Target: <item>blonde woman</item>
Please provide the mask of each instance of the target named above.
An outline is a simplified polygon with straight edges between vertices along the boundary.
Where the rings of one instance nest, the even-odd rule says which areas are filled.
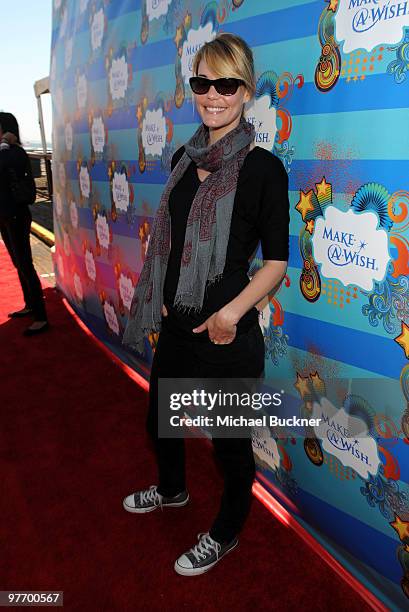
[[[202,124],[185,145],[175,152],[172,161],[172,171],[164,190],[151,235],[147,256],[136,289],[123,341],[142,353],[145,333],[150,330],[161,331],[152,364],[147,428],[155,444],[159,475],[159,483],[125,497],[123,504],[127,512],[146,513],[158,508],[185,506],[189,500],[185,479],[185,457],[184,440],[158,437],[158,378],[256,378],[262,375],[264,367],[264,341],[255,304],[278,287],[285,274],[287,265],[289,213],[287,174],[280,160],[269,152],[254,145],[254,127],[243,118],[244,104],[251,100],[255,92],[255,78],[252,52],[244,40],[232,34],[220,34],[196,53],[190,83]],[[197,575],[209,570],[238,544],[238,536],[250,509],[252,484],[255,470],[251,438],[213,438],[213,445],[224,474],[224,489],[217,515],[198,537],[198,541],[175,561],[175,571],[183,575]],[[249,282],[249,262],[260,241],[264,264]]]

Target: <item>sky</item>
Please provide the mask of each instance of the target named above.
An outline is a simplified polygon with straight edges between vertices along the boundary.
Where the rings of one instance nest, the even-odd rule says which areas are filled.
[[[0,62],[1,69],[0,92],[0,110],[13,113],[19,123],[22,142],[30,141],[41,142],[37,105],[33,87],[34,82],[49,75],[52,19],[52,0],[0,0],[1,13]],[[51,96],[47,94],[41,97],[45,124],[47,141],[51,143]]]

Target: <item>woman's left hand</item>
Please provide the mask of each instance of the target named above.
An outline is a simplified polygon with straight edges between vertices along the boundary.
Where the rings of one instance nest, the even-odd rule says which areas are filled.
[[[222,309],[212,314],[203,324],[191,330],[195,333],[199,333],[208,330],[210,340],[215,344],[227,344],[232,343],[236,335],[237,327],[237,321],[234,315],[226,309]]]

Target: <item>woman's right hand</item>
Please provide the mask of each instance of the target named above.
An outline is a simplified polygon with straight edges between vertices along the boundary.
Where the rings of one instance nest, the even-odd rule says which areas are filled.
[[[14,133],[9,132],[5,132],[2,136],[1,142],[11,145],[9,144],[14,144],[17,142],[17,138]]]
[[[165,305],[163,304],[162,308],[162,312],[163,316],[166,316],[164,317],[168,316],[168,312]]]

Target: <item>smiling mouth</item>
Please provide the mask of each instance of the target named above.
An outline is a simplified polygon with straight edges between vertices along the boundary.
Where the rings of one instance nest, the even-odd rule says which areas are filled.
[[[215,114],[223,112],[223,111],[227,109],[224,107],[205,107],[205,110],[210,113]]]

